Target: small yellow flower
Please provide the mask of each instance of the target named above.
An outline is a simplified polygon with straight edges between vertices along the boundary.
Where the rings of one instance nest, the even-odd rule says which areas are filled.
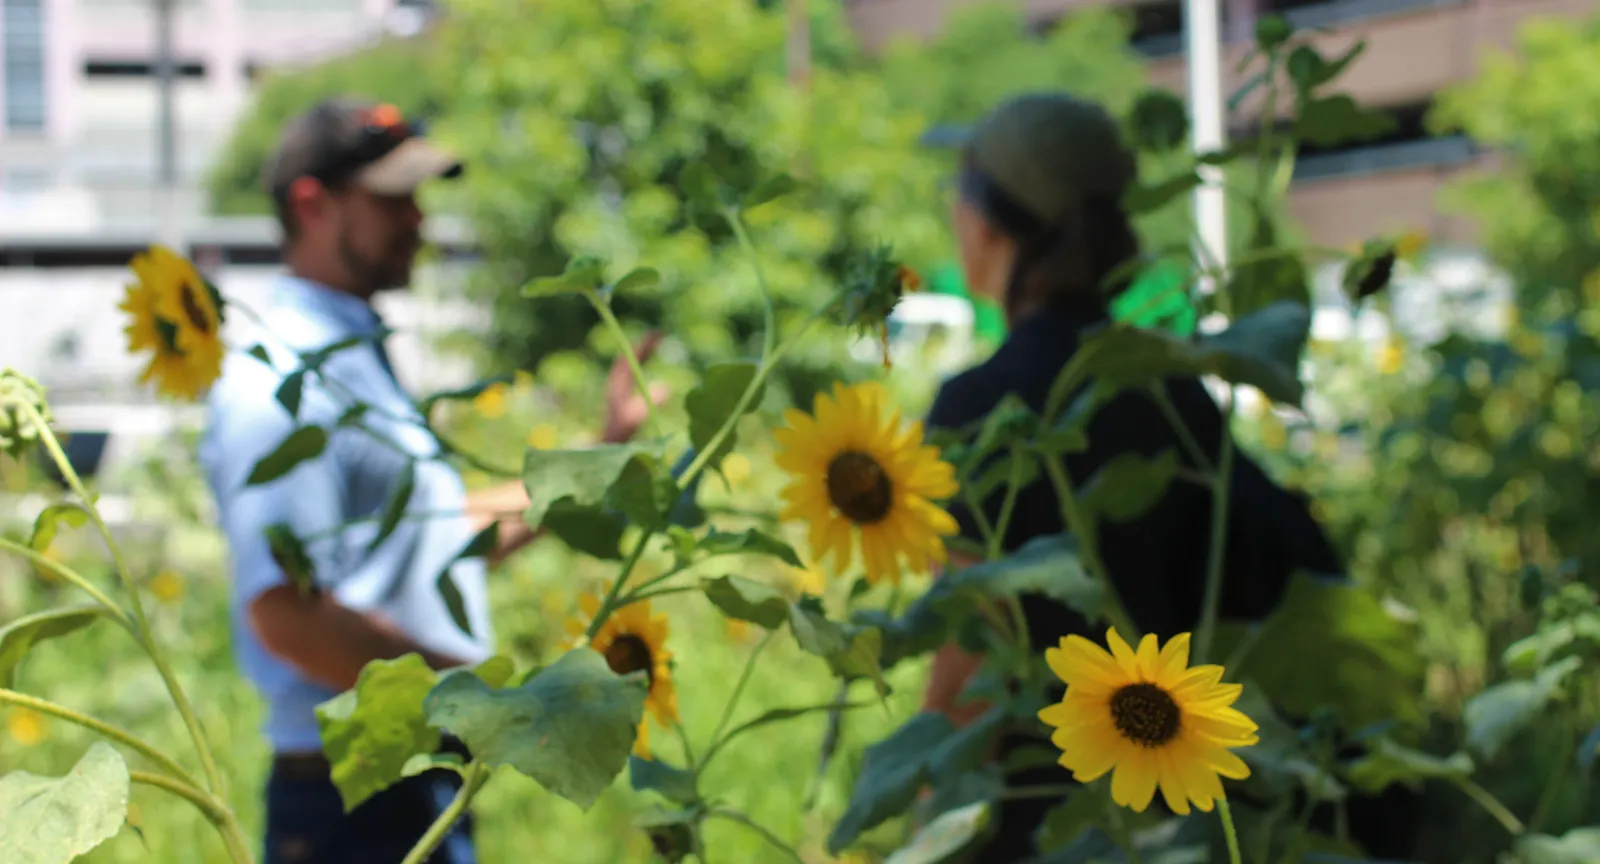
[[[748,480],[752,472],[750,460],[742,454],[732,452],[721,462],[721,470],[730,487],[738,488]]]
[[[1154,633],[1145,635],[1135,651],[1111,628],[1106,635],[1110,651],[1077,635],[1067,637],[1045,654],[1050,669],[1069,686],[1061,701],[1038,712],[1039,719],[1055,729],[1051,741],[1063,751],[1059,761],[1079,782],[1088,783],[1114,770],[1110,792],[1115,803],[1143,813],[1159,789],[1169,808],[1179,815],[1188,815],[1191,805],[1208,813],[1226,794],[1218,776],[1242,780],[1250,775],[1249,767],[1231,751],[1258,743],[1257,724],[1232,706],[1242,692],[1242,685],[1220,683],[1225,670],[1216,664],[1188,668],[1190,633],[1180,633],[1161,648]]]
[[[1397,256],[1403,259],[1412,259],[1426,248],[1429,242],[1426,234],[1419,231],[1408,231],[1403,233],[1395,240],[1395,249]]]
[[[530,430],[526,439],[527,446],[534,449],[547,450],[556,448],[559,443],[559,436],[556,428],[550,424],[540,424],[535,426]]]
[[[1282,422],[1276,415],[1268,413],[1260,421],[1259,431],[1263,448],[1270,452],[1281,452],[1287,444],[1287,432]]]
[[[812,567],[801,568],[785,567],[788,585],[797,593],[818,596],[823,595],[826,589],[826,578],[823,573]]]
[[[11,709],[7,716],[7,732],[12,739],[22,746],[33,746],[43,741],[47,736],[47,727],[43,717],[31,709],[16,707]]]
[[[749,641],[752,627],[750,623],[739,619],[725,618],[725,632],[730,640],[737,643],[743,643]]]
[[[1403,340],[1397,336],[1389,339],[1379,351],[1377,361],[1377,370],[1384,375],[1392,375],[1400,371],[1404,364],[1405,356]]]
[[[182,579],[175,571],[168,569],[162,569],[151,579],[149,586],[151,593],[159,600],[166,603],[172,603],[181,598],[184,590],[184,583]]]
[[[474,410],[482,416],[488,419],[498,419],[505,416],[507,412],[507,389],[504,383],[497,382],[484,389],[473,401]]]

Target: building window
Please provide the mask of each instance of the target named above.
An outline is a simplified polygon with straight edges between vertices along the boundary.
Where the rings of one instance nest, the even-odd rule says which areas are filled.
[[[44,23],[41,0],[0,0],[4,38],[0,48],[4,56],[5,127],[12,132],[41,132],[45,125]]]

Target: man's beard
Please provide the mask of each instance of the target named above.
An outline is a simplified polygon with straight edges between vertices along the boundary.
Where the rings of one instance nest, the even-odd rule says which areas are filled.
[[[348,241],[348,235],[341,235],[338,246],[338,252],[342,263],[351,275],[356,287],[365,297],[388,291],[401,290],[408,286],[414,253],[404,250],[393,250],[392,258],[388,261],[363,254]],[[403,259],[402,252],[408,252]]]

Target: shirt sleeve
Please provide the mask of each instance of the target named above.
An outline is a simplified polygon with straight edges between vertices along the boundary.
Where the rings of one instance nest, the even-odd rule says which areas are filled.
[[[257,462],[275,450],[298,425],[271,395],[275,390],[264,380],[250,394],[239,393],[240,388],[213,401],[211,426],[202,453],[202,461],[217,504],[219,525],[229,545],[236,602],[246,605],[271,588],[288,583],[287,577],[274,556],[266,533],[271,526],[282,525],[301,539],[316,574],[323,579],[336,567],[337,529],[342,525],[342,490],[334,455],[327,449],[317,457],[303,461],[286,474],[270,482],[252,486],[246,482]]]

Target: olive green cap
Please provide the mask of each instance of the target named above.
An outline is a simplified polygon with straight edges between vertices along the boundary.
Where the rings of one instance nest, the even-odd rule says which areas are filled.
[[[972,165],[1037,218],[1051,224],[1061,220],[1085,197],[1100,196],[1119,199],[1136,178],[1136,157],[1123,141],[1118,121],[1098,104],[1063,93],[1033,93],[1014,97],[994,110],[973,129],[965,144]]]

